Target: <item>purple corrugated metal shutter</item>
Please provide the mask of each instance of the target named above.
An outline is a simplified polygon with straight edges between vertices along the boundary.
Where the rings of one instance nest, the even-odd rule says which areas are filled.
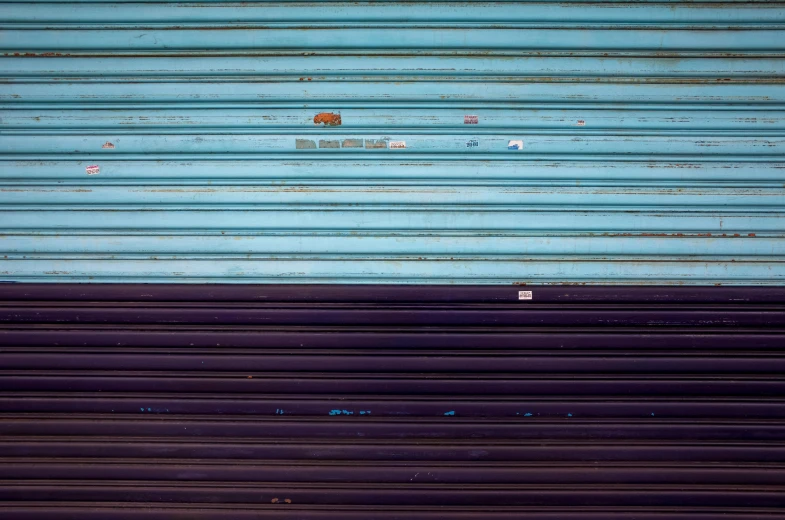
[[[0,414],[0,516],[11,519],[246,518],[319,519],[633,519],[785,518],[785,379],[785,288],[632,288],[536,287],[530,300],[518,301],[520,287],[171,286],[0,285]]]

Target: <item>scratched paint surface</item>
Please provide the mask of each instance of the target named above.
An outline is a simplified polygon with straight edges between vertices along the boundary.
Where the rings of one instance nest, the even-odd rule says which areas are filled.
[[[785,7],[781,3],[631,2],[215,2],[0,2],[0,281],[382,283],[782,284],[785,277]]]

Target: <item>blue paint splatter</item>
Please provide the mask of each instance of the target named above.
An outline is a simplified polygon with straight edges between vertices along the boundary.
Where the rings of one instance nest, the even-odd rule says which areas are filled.
[[[573,414],[569,413],[568,412],[567,417],[572,417],[572,415]]]
[[[359,411],[360,415],[366,415],[366,414],[370,415],[371,413],[371,411]]]
[[[654,416],[656,414],[652,413],[651,412],[651,416]]]
[[[334,409],[329,412],[329,415],[333,416],[338,415],[353,415],[354,413],[353,411]]]
[[[148,408],[147,411],[150,412],[152,411],[151,408]]]
[[[449,411],[444,413],[445,416],[453,416],[455,415],[455,411]]]
[[[140,408],[140,411],[144,412],[144,408]]]
[[[526,417],[531,417],[532,415],[532,413],[527,413],[523,415]]]
[[[282,415],[284,414],[284,410],[282,409],[276,409],[276,412],[274,413]]]

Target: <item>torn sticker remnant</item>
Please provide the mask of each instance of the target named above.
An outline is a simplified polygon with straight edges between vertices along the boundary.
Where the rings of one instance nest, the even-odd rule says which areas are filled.
[[[479,119],[478,115],[464,115],[464,124],[478,124],[479,120]]]
[[[352,139],[348,138],[343,140],[342,145],[343,148],[363,148],[364,144],[364,140],[362,139]]]
[[[518,294],[518,299],[521,300],[532,300],[533,298],[533,292],[531,291],[519,291]]]
[[[115,147],[116,146],[112,143],[107,141],[102,145],[102,149],[114,149]]]
[[[523,141],[521,140],[511,140],[508,142],[507,149],[510,150],[522,150],[523,148]]]
[[[365,139],[365,145],[366,149],[386,149],[387,147],[388,141],[384,139],[375,140],[369,139]]]
[[[319,148],[340,148],[340,141],[338,140],[319,140]]]
[[[86,173],[89,175],[93,175],[98,174],[100,173],[100,169],[98,165],[88,165],[86,168]]]
[[[466,142],[466,147],[469,148],[479,147],[479,142],[477,139],[473,139]]]
[[[577,126],[585,126],[585,120],[578,120],[577,122]]]
[[[405,149],[406,145],[405,141],[390,141],[389,144],[389,148],[392,149]]]
[[[296,139],[296,149],[315,149],[317,148],[316,143],[314,140],[304,139]]]

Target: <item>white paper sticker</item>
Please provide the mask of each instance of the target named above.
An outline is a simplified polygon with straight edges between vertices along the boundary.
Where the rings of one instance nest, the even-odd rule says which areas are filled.
[[[508,143],[507,149],[510,150],[517,150],[519,151],[523,149],[523,141],[521,140],[510,140]]]
[[[464,124],[478,124],[479,120],[479,119],[478,115],[464,115]]]
[[[389,144],[389,148],[392,149],[405,149],[406,145],[405,141],[390,141]]]
[[[578,120],[577,122],[577,126],[585,126],[585,120]]]
[[[519,300],[532,300],[533,298],[533,292],[531,291],[520,291],[519,290],[518,295]]]
[[[86,168],[86,173],[89,175],[93,175],[98,174],[100,173],[100,169],[98,165],[88,165]]]

